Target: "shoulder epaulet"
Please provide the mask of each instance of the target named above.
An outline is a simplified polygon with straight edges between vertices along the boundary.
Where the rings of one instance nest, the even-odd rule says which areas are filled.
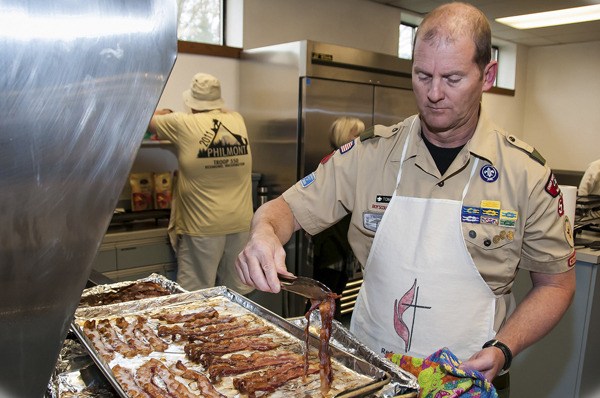
[[[396,134],[400,129],[399,125],[390,126],[376,125],[369,128],[364,131],[364,132],[360,134],[360,141],[362,142],[366,140],[370,139],[374,137],[379,137],[388,138]]]
[[[546,164],[546,160],[544,158],[535,148],[512,135],[507,135],[506,138],[509,143],[527,153],[529,156],[531,158],[539,163],[544,166]]]

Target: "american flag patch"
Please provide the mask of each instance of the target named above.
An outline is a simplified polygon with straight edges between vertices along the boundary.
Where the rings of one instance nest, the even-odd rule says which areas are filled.
[[[353,140],[343,145],[339,148],[340,154],[343,154],[347,152],[353,148],[355,144],[355,141]]]

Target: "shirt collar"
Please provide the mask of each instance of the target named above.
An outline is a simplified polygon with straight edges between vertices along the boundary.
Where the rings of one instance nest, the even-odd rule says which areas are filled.
[[[489,134],[496,129],[495,126],[487,116],[487,114],[482,107],[480,110],[479,120],[473,137],[468,141],[466,145],[470,153],[486,160],[493,165],[497,161],[496,140],[496,134]],[[421,124],[418,114],[414,123],[407,136],[410,140],[406,155],[405,160],[426,153],[422,151],[428,152],[421,135]],[[400,161],[402,151],[400,150],[394,154],[393,161]],[[407,118],[406,125],[408,129],[411,126],[412,120]],[[403,140],[402,146],[405,144]]]

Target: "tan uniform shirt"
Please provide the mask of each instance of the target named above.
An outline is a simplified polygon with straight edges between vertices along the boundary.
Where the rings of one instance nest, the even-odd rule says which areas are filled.
[[[311,234],[318,233],[351,211],[352,217],[348,235],[351,246],[360,263],[364,266],[375,234],[377,224],[394,192],[403,145],[408,135],[411,137],[403,167],[402,181],[396,192],[403,196],[460,200],[471,171],[472,160],[476,157],[481,158],[464,200],[462,230],[466,245],[480,273],[493,292],[499,297],[509,294],[518,268],[545,273],[559,273],[567,271],[574,263],[572,236],[562,205],[562,198],[551,170],[530,146],[492,125],[483,112],[473,137],[462,149],[445,174],[441,176],[421,136],[420,120],[416,120],[410,132],[409,127],[414,116],[396,125],[388,127],[375,126],[372,139],[368,137],[368,132],[323,160],[315,172],[300,181],[283,194],[302,228]],[[496,330],[509,312],[512,305],[508,297],[498,303],[496,314]],[[419,225],[398,225],[398,228],[408,228],[419,234]]]
[[[252,182],[251,178],[252,162],[250,148],[245,124],[241,115],[236,112],[223,112],[216,110],[197,114],[175,113],[154,117],[158,138],[173,142],[177,152],[179,171],[177,180],[175,222],[176,233],[194,236],[215,236],[248,231],[253,212],[252,205]]]

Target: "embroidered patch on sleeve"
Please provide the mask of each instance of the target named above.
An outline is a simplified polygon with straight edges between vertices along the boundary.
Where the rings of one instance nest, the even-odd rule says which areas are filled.
[[[545,191],[549,194],[554,198],[556,198],[560,193],[560,189],[557,181],[553,173],[551,173],[547,182],[545,186]]]
[[[576,252],[572,252],[574,253],[569,257],[568,261],[568,265],[569,267],[573,267],[576,263]]]
[[[306,176],[301,180],[300,181],[302,187],[305,188],[312,184],[316,179],[314,172]]]

